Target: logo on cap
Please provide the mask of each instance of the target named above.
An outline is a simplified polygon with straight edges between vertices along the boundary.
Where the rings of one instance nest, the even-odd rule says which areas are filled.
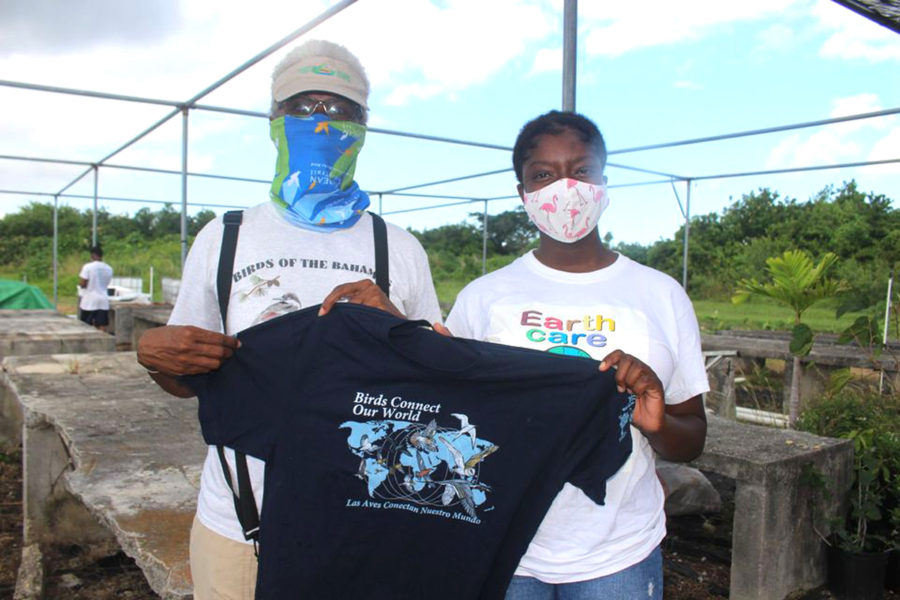
[[[335,76],[348,82],[350,82],[351,78],[347,73],[339,70],[334,70],[323,64],[319,65],[300,67],[300,73],[309,73],[311,72],[318,75]]]

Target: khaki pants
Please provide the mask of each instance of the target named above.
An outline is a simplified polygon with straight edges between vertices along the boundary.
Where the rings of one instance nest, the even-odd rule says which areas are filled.
[[[190,564],[195,600],[254,600],[257,571],[257,561],[251,544],[237,542],[216,533],[205,526],[195,517],[190,534]]]

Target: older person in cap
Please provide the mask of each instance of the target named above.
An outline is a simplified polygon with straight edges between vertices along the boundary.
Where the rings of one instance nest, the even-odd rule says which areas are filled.
[[[167,326],[148,331],[139,341],[137,359],[164,390],[181,398],[195,395],[178,377],[217,370],[239,345],[234,334],[263,321],[297,309],[322,303],[320,314],[325,314],[338,299],[384,309],[401,316],[439,322],[440,313],[425,252],[410,233],[388,223],[386,230],[390,283],[389,297],[373,281],[375,265],[373,234],[380,218],[366,212],[370,200],[353,179],[356,161],[365,137],[369,84],[359,60],[343,47],[326,41],[310,41],[294,49],[277,65],[273,73],[270,133],[278,154],[269,201],[243,211],[232,269],[227,272],[232,286],[228,298],[218,298],[217,275],[224,229],[222,217],[213,220],[198,235],[186,260],[179,294]],[[253,598],[256,578],[256,560],[252,532],[243,528],[235,493],[242,475],[231,449],[210,447],[202,472],[197,511],[191,534],[191,564],[195,598]],[[262,506],[264,462],[247,456],[248,475],[256,506]],[[227,306],[224,319],[219,306]]]

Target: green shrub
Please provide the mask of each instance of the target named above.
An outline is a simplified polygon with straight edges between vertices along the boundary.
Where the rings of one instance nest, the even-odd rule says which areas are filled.
[[[854,446],[853,478],[849,500],[850,508],[845,520],[833,523],[833,532],[837,543],[845,547],[862,551],[871,551],[900,546],[900,532],[898,528],[900,516],[900,395],[881,395],[869,389],[845,386],[824,396],[805,410],[800,418],[797,428],[820,435],[853,440]]]

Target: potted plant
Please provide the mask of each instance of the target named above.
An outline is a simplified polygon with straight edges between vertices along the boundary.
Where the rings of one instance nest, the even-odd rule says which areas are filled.
[[[888,559],[887,565],[885,585],[887,589],[894,591],[900,591],[900,506],[895,506],[891,513],[890,521],[892,526],[891,533],[891,547]],[[894,470],[894,497],[900,499],[900,473]]]
[[[843,378],[843,384],[809,407],[801,417],[800,428],[822,435],[851,439],[854,444],[854,461],[846,514],[830,522],[830,534],[823,535],[827,547],[829,588],[839,597],[871,599],[882,598],[886,580],[886,566],[891,549],[900,542],[900,484],[900,410],[898,396],[883,396],[848,384],[849,379]],[[815,487],[824,491],[825,484],[820,481]]]
[[[883,473],[885,460],[877,444],[877,431],[871,429],[861,432],[853,432],[854,450],[853,478],[849,498],[849,511],[846,517],[833,522],[831,536],[827,539],[828,575],[829,588],[839,597],[866,599],[877,599],[883,597],[889,548],[884,528],[883,509],[885,494]]]

